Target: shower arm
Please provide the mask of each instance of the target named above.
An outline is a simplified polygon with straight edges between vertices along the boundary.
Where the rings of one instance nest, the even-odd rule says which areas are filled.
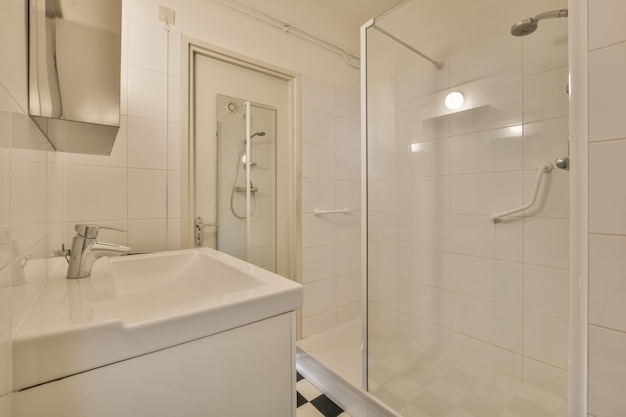
[[[559,9],[561,10],[556,10],[543,13],[540,14],[532,18],[535,21],[537,21],[550,18],[555,18],[568,17],[568,9]]]
[[[406,43],[388,32],[373,24],[371,27],[374,28],[383,34],[415,53],[430,62],[439,70],[443,69],[444,65],[442,62],[433,59],[416,49]]]

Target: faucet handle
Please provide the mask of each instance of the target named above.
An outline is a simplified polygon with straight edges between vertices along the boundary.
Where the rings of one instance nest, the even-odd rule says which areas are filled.
[[[109,226],[98,225],[94,224],[76,224],[74,230],[81,236],[88,239],[94,239],[98,237],[98,233],[100,229],[105,229],[114,230],[122,232],[126,232],[126,230]]]

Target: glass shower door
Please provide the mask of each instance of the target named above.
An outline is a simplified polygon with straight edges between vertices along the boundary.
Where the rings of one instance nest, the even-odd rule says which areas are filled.
[[[367,187],[367,390],[402,416],[567,416],[568,328],[568,171],[558,167],[554,160],[568,155],[568,114],[567,19],[545,21],[534,34],[522,38],[511,36],[510,27],[521,18],[568,6],[565,1],[491,2],[489,10],[467,3],[466,9],[437,11],[437,2],[408,1],[366,29]],[[445,63],[441,70],[415,51],[423,48]],[[442,20],[415,26],[416,16],[427,16],[425,9]],[[464,100],[456,106],[446,99],[452,91],[461,93]],[[494,222],[493,217],[536,201],[524,210],[511,213]],[[552,167],[545,174],[538,171],[545,163]]]
[[[218,147],[218,189],[219,199],[217,237],[217,249],[260,266],[271,271],[275,270],[276,243],[275,222],[276,179],[275,174],[275,150],[276,110],[271,107],[231,97],[218,95],[218,127],[217,131]]]

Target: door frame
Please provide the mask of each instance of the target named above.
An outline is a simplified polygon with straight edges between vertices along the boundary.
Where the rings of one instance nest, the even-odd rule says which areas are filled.
[[[182,68],[181,73],[181,221],[181,245],[182,249],[195,247],[194,236],[192,232],[194,225],[195,197],[194,193],[195,185],[194,174],[195,170],[194,137],[193,127],[195,123],[193,112],[195,98],[193,89],[194,71],[194,61],[198,55],[274,77],[287,82],[288,94],[288,128],[287,149],[276,155],[276,159],[287,158],[288,164],[288,179],[281,192],[287,194],[286,198],[280,200],[288,203],[282,208],[277,204],[277,216],[281,215],[278,210],[283,210],[282,215],[287,215],[286,230],[278,230],[277,222],[276,238],[285,240],[277,248],[276,258],[284,260],[277,264],[277,273],[301,283],[300,271],[301,261],[301,223],[300,182],[301,174],[300,119],[300,75],[295,72],[207,43],[183,34],[181,53]]]

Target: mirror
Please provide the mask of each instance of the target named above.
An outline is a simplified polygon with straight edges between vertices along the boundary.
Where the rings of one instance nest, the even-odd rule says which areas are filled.
[[[29,0],[29,115],[58,151],[110,155],[120,122],[120,80],[122,0]]]

